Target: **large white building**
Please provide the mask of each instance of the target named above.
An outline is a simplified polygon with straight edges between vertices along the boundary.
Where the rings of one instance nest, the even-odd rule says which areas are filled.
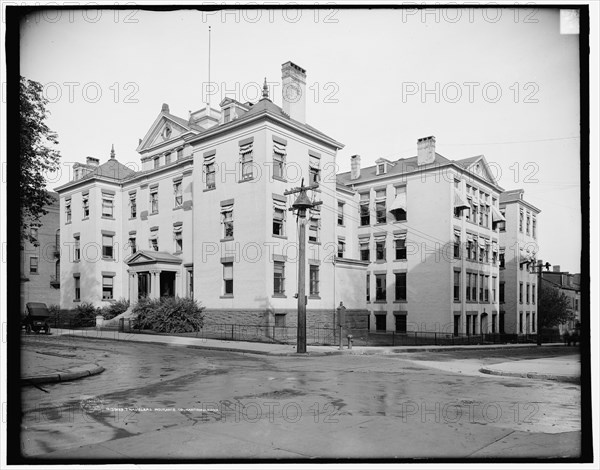
[[[142,160],[142,171],[135,172],[119,162],[113,150],[108,161],[100,165],[96,158],[76,167],[75,179],[57,189],[60,197],[62,245],[66,262],[61,265],[61,308],[73,308],[78,302],[89,301],[99,306],[123,296],[134,302],[141,297],[192,296],[206,307],[207,318],[212,322],[264,325],[292,325],[296,323],[298,236],[296,217],[288,210],[295,199],[283,193],[302,182],[321,184],[311,197],[323,202],[322,209],[309,212],[307,227],[307,322],[333,326],[335,307],[344,301],[348,314],[365,314],[364,285],[366,264],[343,259],[336,263],[336,211],[327,209],[336,207],[335,158],[342,144],[307,124],[305,118],[305,70],[288,61],[282,67],[283,109],[269,99],[266,83],[262,99],[256,103],[241,103],[229,98],[222,101],[220,110],[205,107],[184,120],[173,115],[165,104],[137,148]]]
[[[61,308],[71,308],[85,300],[101,306],[123,296],[135,303],[140,297],[192,296],[206,307],[207,322],[252,325],[296,325],[298,224],[290,208],[296,196],[285,196],[286,189],[319,182],[319,189],[308,194],[323,203],[319,210],[308,211],[306,273],[307,317],[309,325],[334,326],[336,309],[343,301],[352,326],[399,332],[421,331],[472,334],[532,331],[506,327],[518,320],[501,309],[509,290],[519,285],[505,278],[501,288],[499,267],[509,244],[499,230],[505,220],[500,188],[482,155],[453,161],[436,152],[434,136],[417,140],[416,155],[392,161],[380,158],[373,167],[361,168],[359,155],[351,157],[351,172],[336,175],[336,155],[343,145],[306,123],[305,96],[306,71],[289,61],[282,66],[283,108],[271,102],[265,83],[262,100],[245,104],[227,97],[217,110],[207,106],[184,119],[174,116],[165,103],[138,147],[143,169],[137,172],[118,162],[114,150],[104,164],[93,158],[75,167],[75,179],[57,189],[60,199],[62,248],[61,279]],[[536,311],[531,305],[522,322],[531,326]]]

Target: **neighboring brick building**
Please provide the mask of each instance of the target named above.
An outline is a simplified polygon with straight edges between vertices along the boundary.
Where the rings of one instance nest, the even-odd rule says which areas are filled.
[[[39,226],[31,228],[31,233],[37,240],[36,245],[28,241],[22,243],[21,252],[20,314],[26,313],[26,302],[42,302],[48,305],[55,304],[60,305],[60,253],[58,248],[59,242],[59,203],[58,194],[52,193],[53,202],[44,208],[49,212],[40,218]]]
[[[562,324],[558,327],[561,334],[568,330],[574,329],[576,324],[581,321],[581,297],[580,274],[572,274],[560,270],[560,266],[553,266],[553,271],[543,271],[542,276],[542,286],[556,289],[567,297],[569,302],[569,310],[575,315],[575,319],[566,324]]]

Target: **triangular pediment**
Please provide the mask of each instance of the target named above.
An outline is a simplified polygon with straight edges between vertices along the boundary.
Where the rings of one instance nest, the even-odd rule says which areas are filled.
[[[148,149],[179,139],[183,135],[189,132],[194,132],[191,128],[184,124],[184,120],[163,112],[161,112],[156,119],[138,146],[137,151],[141,153]]]
[[[467,169],[470,172],[495,185],[497,184],[494,176],[484,156],[481,156],[471,163]]]
[[[172,264],[181,264],[181,258],[178,257],[167,252],[154,251],[148,250],[140,250],[125,260],[125,263],[130,266],[145,264],[161,263]]]
[[[154,258],[144,252],[140,251],[139,251],[127,258],[124,262],[128,265],[143,263],[151,262],[155,261]]]

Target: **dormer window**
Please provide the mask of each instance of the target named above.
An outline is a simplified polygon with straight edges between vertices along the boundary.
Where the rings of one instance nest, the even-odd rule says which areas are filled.
[[[223,110],[223,123],[228,123],[231,119],[231,107],[228,107]]]
[[[381,175],[386,174],[389,168],[394,166],[394,163],[393,163],[389,161],[384,158],[380,158],[375,161],[376,167],[376,175]]]
[[[385,174],[386,170],[386,166],[385,163],[381,163],[377,165],[377,175],[384,174]]]

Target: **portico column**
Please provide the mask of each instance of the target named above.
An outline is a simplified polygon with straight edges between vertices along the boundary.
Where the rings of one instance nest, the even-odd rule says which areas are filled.
[[[129,300],[131,305],[136,302],[137,302],[138,298],[137,285],[137,274],[134,270],[128,269],[129,277]]]
[[[160,279],[159,274],[160,276],[160,271],[157,269],[152,269],[154,270],[150,270],[151,278],[151,289],[150,298],[156,299],[160,298]]]
[[[180,271],[177,271],[176,274],[175,278],[174,295],[177,296],[182,297],[184,296],[183,289],[182,276]]]

